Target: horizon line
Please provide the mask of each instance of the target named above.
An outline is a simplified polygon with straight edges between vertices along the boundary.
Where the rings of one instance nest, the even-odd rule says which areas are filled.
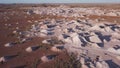
[[[61,3],[0,3],[1,4],[120,4],[120,2],[90,2],[78,3],[63,3],[59,2]]]

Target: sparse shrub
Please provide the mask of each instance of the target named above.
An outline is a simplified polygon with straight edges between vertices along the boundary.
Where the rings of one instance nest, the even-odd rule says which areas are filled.
[[[74,54],[72,54],[68,56],[67,60],[59,59],[55,60],[55,63],[53,68],[81,68],[81,64],[79,60],[76,60],[76,55]]]
[[[32,68],[37,68],[37,67],[41,60],[39,59],[35,59],[35,60],[32,65],[33,65]]]
[[[58,44],[64,44],[63,41],[57,39],[57,37],[54,37],[50,39],[52,40],[51,45]]]
[[[51,47],[49,45],[45,44],[39,44],[40,48],[44,50],[47,50]]]

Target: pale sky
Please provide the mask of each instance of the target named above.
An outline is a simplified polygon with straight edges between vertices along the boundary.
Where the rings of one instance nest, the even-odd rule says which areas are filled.
[[[0,0],[0,3],[120,3],[120,0]]]

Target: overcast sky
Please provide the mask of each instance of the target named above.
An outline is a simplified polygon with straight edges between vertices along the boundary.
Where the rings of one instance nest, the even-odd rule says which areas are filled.
[[[0,0],[0,3],[120,3],[120,0]]]

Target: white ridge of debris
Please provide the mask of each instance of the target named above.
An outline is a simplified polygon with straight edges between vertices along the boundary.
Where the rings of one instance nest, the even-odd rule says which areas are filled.
[[[94,15],[103,16],[101,15],[108,16],[120,16],[120,10],[118,9],[104,9],[104,10],[99,8],[99,7],[85,8],[77,7],[71,8],[67,6],[62,7],[62,8],[60,6],[56,7],[52,8],[54,7],[45,7],[47,8],[41,7],[33,8],[33,9],[28,11],[27,14],[30,15],[36,13],[34,14],[46,15],[44,14],[49,15],[49,14],[56,15],[66,17],[84,17],[90,15]]]
[[[120,25],[118,24],[113,24],[104,20],[103,18],[94,20],[91,20],[88,16],[92,15],[96,15],[101,16],[101,15],[108,16],[120,16],[120,9],[107,9],[109,10],[104,9],[104,10],[97,7],[89,8],[81,8],[79,7],[71,8],[67,6],[61,6],[57,7],[53,7],[55,8],[49,7],[45,7],[47,8],[41,7],[33,8],[33,13],[39,14],[42,15],[47,15],[51,14],[55,16],[72,17],[76,17],[74,18],[80,17],[84,17],[87,19],[71,20],[62,19],[60,20],[52,19],[41,21],[41,22],[37,24],[33,24],[31,28],[27,31],[26,30],[25,36],[28,37],[40,37],[47,38],[41,42],[45,44],[51,44],[51,39],[52,37],[56,37],[58,40],[63,42],[65,44],[53,44],[56,45],[63,45],[65,49],[66,49],[68,53],[73,53],[78,55],[76,56],[82,56],[83,58],[81,59],[79,58],[82,64],[82,67],[85,68],[90,68],[88,67],[95,68],[110,68],[108,64],[105,60],[111,60],[116,63],[120,66],[120,61],[117,59],[119,59],[120,51],[119,47],[114,48],[115,45],[120,45]],[[61,48],[57,46],[53,46],[51,49],[52,51],[57,52],[61,52],[62,50]],[[48,59],[48,56],[44,56],[40,58],[43,62],[47,62],[51,60],[52,59]],[[100,58],[95,59],[95,58],[98,54],[99,55],[104,59],[101,61],[95,61],[99,59]],[[32,50],[30,46],[28,49],[28,53],[29,51],[31,52]],[[91,64],[89,65],[85,64],[87,63]],[[30,13],[28,12],[27,12],[28,14]],[[100,21],[103,20],[102,22]],[[30,14],[32,14],[31,12]],[[90,61],[87,61],[88,60]]]

